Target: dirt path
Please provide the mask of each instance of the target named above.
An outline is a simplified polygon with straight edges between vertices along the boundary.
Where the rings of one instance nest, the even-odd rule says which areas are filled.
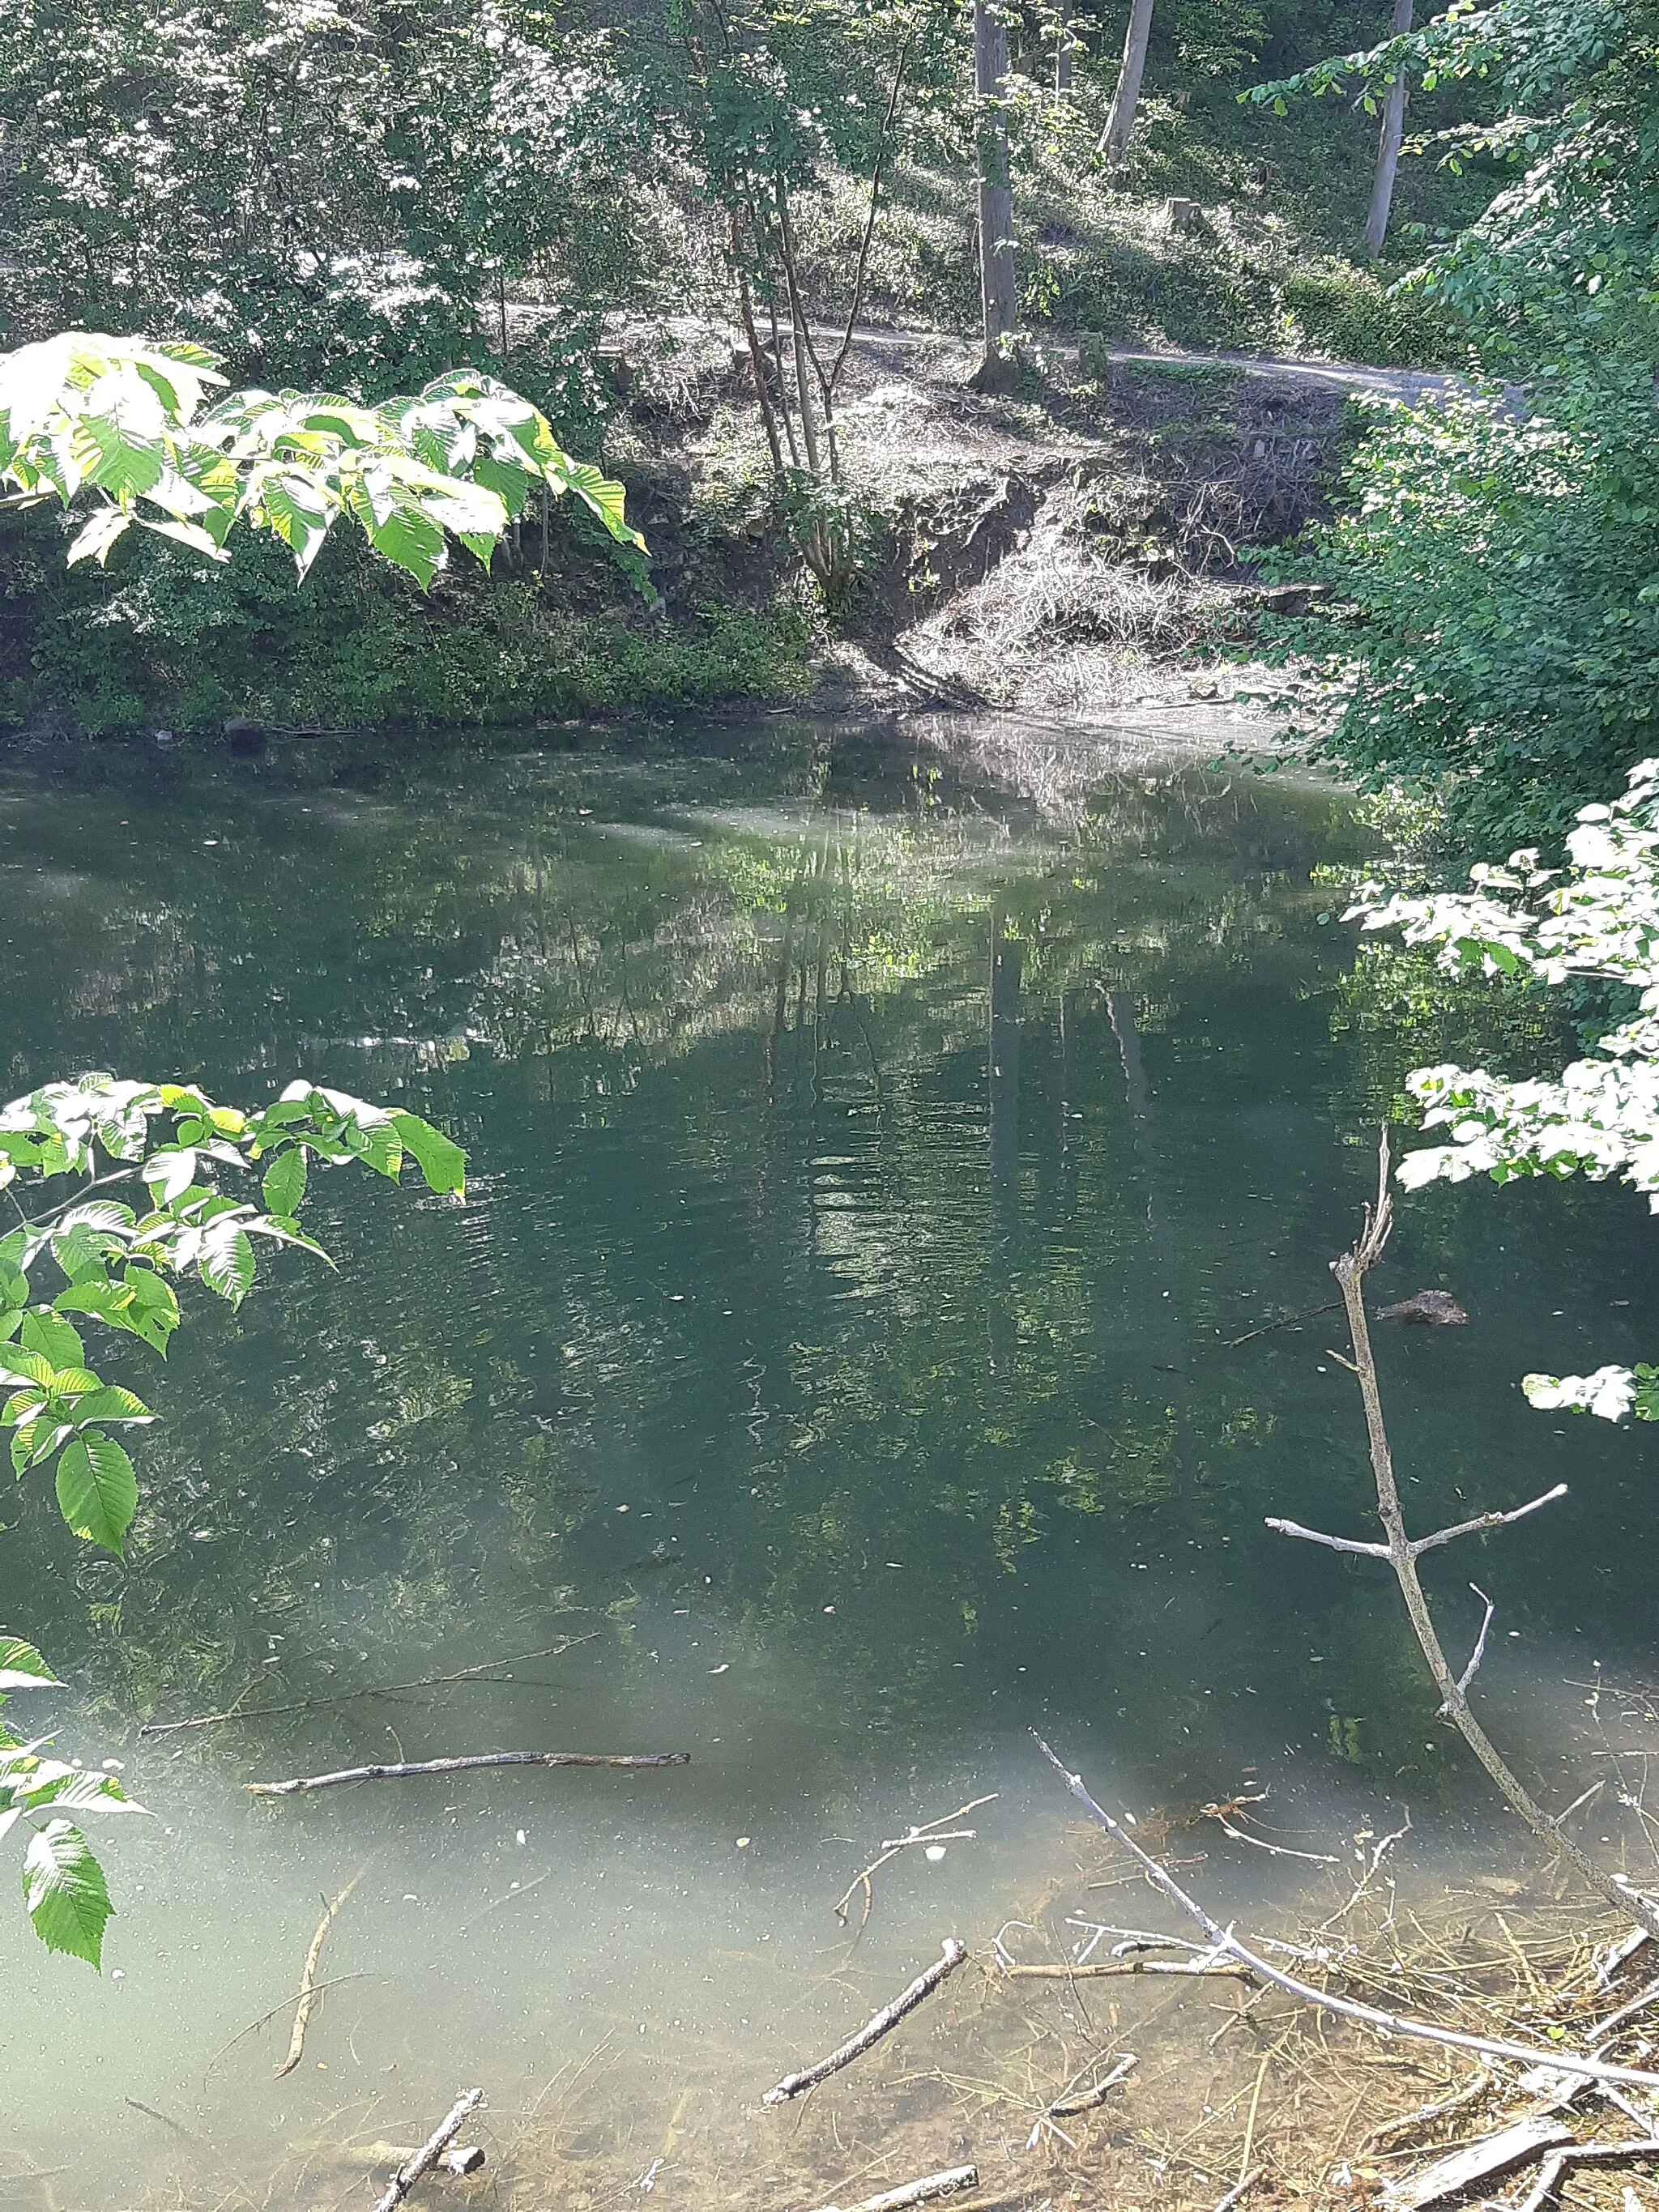
[[[1460,386],[1464,380],[1448,373],[1384,368],[1291,357],[1151,349],[1129,345],[1107,345],[1101,349],[1104,358],[1115,363],[1200,368],[1222,368],[1252,377],[1293,381],[1345,391],[1369,391],[1409,402]],[[853,349],[878,363],[883,356],[924,347],[945,354],[959,353],[966,362],[978,354],[977,343],[957,334],[929,329],[893,329],[860,325],[853,332]],[[1079,359],[1078,342],[1044,339],[1040,349],[1073,364]],[[813,337],[839,344],[845,326],[813,325]]]

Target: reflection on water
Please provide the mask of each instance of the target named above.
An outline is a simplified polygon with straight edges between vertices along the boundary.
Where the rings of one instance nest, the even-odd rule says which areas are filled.
[[[0,2159],[3,2201],[62,2209],[183,2193],[192,2202],[359,2201],[342,2148],[417,2139],[463,2081],[487,2085],[498,2143],[662,2170],[665,2205],[691,2130],[743,2171],[767,2082],[841,2036],[956,1930],[979,1944],[1077,1857],[1023,1733],[1034,1720],[1132,1802],[1181,1811],[1271,1778],[1284,1827],[1327,1832],[1391,1797],[1454,1833],[1447,1765],[1394,1609],[1367,1571],[1267,1537],[1264,1512],[1357,1528],[1367,1486],[1358,1417],[1318,1322],[1224,1350],[1258,1322],[1321,1302],[1364,1182],[1367,1133],[1418,1051],[1388,1006],[1355,1018],[1352,946],[1310,872],[1357,848],[1335,795],[1179,767],[1109,778],[1066,833],[930,763],[822,729],[783,725],[667,750],[598,739],[548,756],[286,749],[250,763],[94,753],[11,769],[0,790],[0,988],[7,1095],[82,1066],[191,1077],[238,1101],[268,1097],[295,1073],[428,1114],[471,1149],[466,1206],[324,1182],[316,1224],[340,1271],[285,1261],[238,1317],[199,1301],[166,1370],[141,1378],[159,1411],[127,1569],[89,1557],[26,1486],[0,1546],[0,1620],[34,1634],[77,1690],[54,1716],[89,1754],[112,1750],[157,1820],[108,1838],[118,1905],[105,1981],[35,1953],[15,1913],[0,1917],[12,2142]],[[1388,1338],[1398,1455],[1425,1522],[1572,1481],[1569,1507],[1503,1540],[1505,1650],[1487,1662],[1495,1696],[1550,1684],[1565,1744],[1572,1659],[1641,1662],[1645,1475],[1639,1440],[1549,1429],[1510,1385],[1522,1370],[1632,1354],[1652,1288],[1640,1225],[1617,1192],[1431,1193],[1407,1208],[1380,1295],[1443,1281],[1472,1309],[1468,1330]],[[692,1752],[691,1767],[639,1775],[522,1771],[255,1802],[245,1779],[502,1746]],[[993,1789],[975,1841],[884,1874],[868,1933],[850,1955],[829,1906],[884,1837]],[[273,2081],[288,2018],[233,2039],[292,1989],[322,1904],[357,1872],[301,2069]],[[1251,1903],[1278,1866],[1206,1830],[1210,1893]],[[139,1741],[135,1726],[235,1705],[262,1718]],[[1454,1566],[1440,1578],[1449,1620],[1480,1613]]]

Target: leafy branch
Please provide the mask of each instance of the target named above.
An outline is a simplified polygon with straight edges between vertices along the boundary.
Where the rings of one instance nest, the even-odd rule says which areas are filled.
[[[1514,1080],[1449,1064],[1412,1071],[1407,1087],[1425,1108],[1424,1127],[1446,1128],[1452,1141],[1408,1154],[1397,1172],[1407,1188],[1485,1174],[1499,1185],[1528,1176],[1621,1177],[1659,1211],[1659,759],[1647,759],[1631,770],[1626,792],[1610,805],[1583,807],[1566,843],[1571,866],[1565,872],[1541,867],[1535,849],[1514,852],[1506,866],[1476,866],[1468,891],[1407,898],[1367,881],[1349,911],[1370,932],[1398,926],[1408,944],[1436,947],[1443,970],[1510,978],[1529,975],[1554,987],[1581,978],[1621,984],[1639,993],[1637,1012],[1599,1038],[1597,1055],[1574,1061],[1555,1076]],[[1525,1376],[1522,1387],[1535,1407],[1589,1412],[1606,1419],[1659,1419],[1659,1370],[1644,1364],[1632,1370],[1608,1364],[1587,1376]]]
[[[298,1221],[313,1168],[361,1164],[394,1182],[410,1158],[433,1193],[464,1195],[465,1155],[450,1139],[417,1115],[298,1081],[270,1106],[247,1110],[216,1103],[196,1087],[91,1075],[46,1086],[0,1108],[0,1188],[48,1187],[62,1176],[83,1177],[78,1190],[0,1237],[0,1385],[9,1391],[0,1410],[16,1479],[54,1463],[58,1510],[73,1533],[120,1558],[138,1502],[137,1477],[125,1447],[112,1431],[146,1427],[156,1418],[141,1398],[91,1366],[76,1321],[93,1320],[164,1355],[182,1317],[175,1281],[191,1275],[236,1308],[256,1280],[258,1239],[328,1257]],[[25,1903],[43,1941],[97,1965],[111,1905],[101,1867],[66,1812],[137,1810],[114,1780],[41,1756],[44,1739],[25,1744],[0,1726],[0,1838],[21,1820],[33,1828],[24,1864]],[[0,1637],[0,1705],[9,1691],[58,1686],[33,1644]],[[143,1183],[149,1203],[143,1208],[91,1194],[129,1176]],[[259,1204],[219,1187],[231,1176],[258,1177]]]
[[[498,381],[470,368],[449,372],[413,395],[368,406],[331,393],[232,392],[203,412],[210,388],[225,385],[212,354],[196,343],[70,331],[0,356],[0,483],[19,488],[8,505],[92,498],[92,512],[70,547],[69,560],[106,562],[113,546],[135,524],[222,562],[234,524],[270,531],[291,549],[302,577],[341,517],[361,526],[375,550],[427,586],[446,563],[450,535],[484,562],[538,484],[554,496],[573,495],[597,518],[618,547],[643,550],[643,538],[626,522],[623,486],[565,452],[539,410]]]

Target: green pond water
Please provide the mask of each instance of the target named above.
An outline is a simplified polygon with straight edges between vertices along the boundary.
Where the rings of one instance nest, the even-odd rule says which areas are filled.
[[[1034,1723],[1121,1802],[1173,1809],[1271,1782],[1263,1836],[1328,1838],[1409,1801],[1427,1864],[1495,1849],[1484,1801],[1461,1785],[1381,1572],[1269,1535],[1267,1512],[1363,1534],[1369,1476],[1337,1315],[1226,1350],[1247,1329],[1322,1301],[1371,1176],[1375,1123],[1413,1063],[1480,1047],[1407,975],[1364,972],[1322,868],[1363,852],[1347,801],[1330,790],[1141,758],[1064,823],[884,734],[778,721],[737,731],[573,738],[562,750],[276,744],[259,758],[151,748],[17,755],[0,770],[0,1055],[6,1096],[84,1067],[191,1079],[232,1102],[265,1100],[296,1075],[418,1109],[469,1148],[464,1206],[346,1175],[316,1180],[311,1223],[338,1267],[281,1255],[239,1316],[198,1292],[166,1367],[137,1347],[121,1367],[164,1418],[137,1449],[144,1498],[125,1568],[74,1543],[38,1480],[0,1506],[0,1622],[39,1641],[72,1688],[27,1716],[90,1760],[115,1757],[154,1818],[101,1831],[117,1904],[102,1978],[38,1951],[18,1910],[0,1914],[7,2205],[368,2202],[306,2161],[343,2145],[418,2140],[460,2085],[483,2082],[508,2183],[516,2129],[556,2112],[628,2182],[669,2145],[656,2201],[675,2204],[676,2100],[695,2064],[708,2128],[754,2129],[759,2090],[843,2033],[955,1931],[981,1945],[1065,1857],[1066,1810],[1025,1733]],[[1645,1437],[1530,1413],[1516,1378],[1651,1352],[1656,1240],[1626,1193],[1556,1188],[1431,1192],[1406,1203],[1376,1297],[1444,1284],[1470,1307],[1467,1329],[1379,1332],[1398,1459],[1421,1528],[1571,1483],[1569,1501],[1437,1572],[1449,1644],[1479,1626],[1471,1573],[1502,1601],[1486,1674],[1495,1725],[1522,1727],[1548,1787],[1575,1775],[1589,1670],[1639,1674],[1651,1644],[1651,1447]],[[511,1771],[257,1802],[246,1779],[502,1747],[690,1752],[691,1765],[645,1775]],[[853,1965],[830,1905],[885,1837],[994,1790],[972,1842],[888,1870]],[[364,1869],[320,1970],[334,1977],[295,2074],[273,2081],[289,2017],[222,2048],[293,1988],[324,1897]],[[1206,1893],[1242,1910],[1292,1877],[1206,1828]],[[232,1705],[267,1718],[141,1741],[136,1729]]]

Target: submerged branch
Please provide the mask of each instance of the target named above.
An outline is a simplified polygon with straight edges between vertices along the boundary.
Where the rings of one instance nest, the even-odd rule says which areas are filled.
[[[342,1891],[326,1905],[304,1962],[289,2049],[283,2061],[275,2068],[273,2078],[281,2079],[297,2067],[302,2056],[307,2029],[318,1993],[316,1971],[325,1937],[333,1920],[362,1880],[366,1866],[359,1869]]]
[[[447,2116],[423,2146],[410,2158],[398,2166],[375,2207],[375,2212],[395,2212],[417,2181],[440,2160],[457,2136],[467,2117],[483,2103],[483,2088],[475,2088],[459,2095]]]
[[[946,1938],[941,1958],[916,1978],[893,2002],[875,2014],[858,2033],[825,2058],[781,2080],[765,2093],[762,2102],[769,2106],[785,2102],[814,2087],[858,2058],[887,2034],[965,1960],[968,1948],[957,1937]]]
[[[276,1783],[251,1783],[243,1786],[249,1794],[282,1796],[382,1778],[398,1778],[507,1766],[560,1766],[642,1769],[690,1764],[690,1753],[615,1755],[531,1752],[503,1752],[415,1762],[377,1764],[311,1777],[295,1778]]]
[[[1486,2057],[1507,2059],[1530,2067],[1541,2063],[1559,2072],[1603,2082],[1629,2083],[1659,2090],[1659,2073],[1611,2065],[1557,2049],[1540,2047],[1444,2028],[1322,1990],[1274,1967],[1216,1921],[1128,1832],[1093,1799],[1079,1776],[1068,1771],[1049,1745],[1033,1730],[1039,1748],[1085,1809],[1136,1860],[1156,1887],[1205,1930],[1218,1953],[1237,1960],[1256,1978],[1305,2003],[1391,2036],[1422,2040]]]

